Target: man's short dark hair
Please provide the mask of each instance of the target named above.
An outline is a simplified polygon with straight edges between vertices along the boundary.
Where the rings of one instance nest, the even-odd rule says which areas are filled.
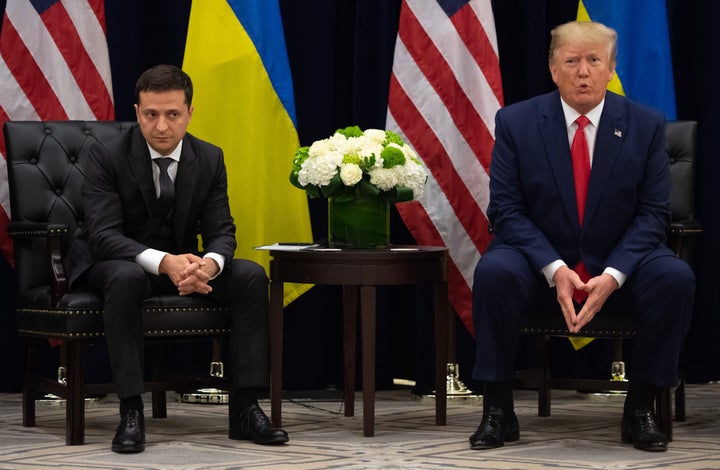
[[[135,104],[139,104],[139,96],[141,92],[161,92],[179,90],[183,91],[185,95],[185,101],[188,107],[192,104],[193,88],[191,78],[177,66],[162,64],[153,67],[144,72],[138,79],[136,83],[135,94]]]

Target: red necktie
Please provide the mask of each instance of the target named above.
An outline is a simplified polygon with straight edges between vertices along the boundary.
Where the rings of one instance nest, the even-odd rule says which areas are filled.
[[[589,123],[589,119],[585,115],[581,115],[575,121],[578,125],[571,146],[572,163],[574,175],[576,197],[579,223],[582,227],[590,175],[590,164],[589,151],[584,131],[585,126]],[[581,260],[574,269],[583,282],[587,282],[591,277],[583,262]],[[583,302],[587,297],[587,293],[583,291],[574,291],[573,298],[577,303]]]

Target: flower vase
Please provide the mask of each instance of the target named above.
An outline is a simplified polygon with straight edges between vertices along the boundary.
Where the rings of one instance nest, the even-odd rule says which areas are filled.
[[[389,203],[382,198],[365,195],[360,195],[352,199],[339,201],[334,198],[328,198],[328,227],[329,243],[330,247],[363,249],[370,248],[379,248],[389,245]]]

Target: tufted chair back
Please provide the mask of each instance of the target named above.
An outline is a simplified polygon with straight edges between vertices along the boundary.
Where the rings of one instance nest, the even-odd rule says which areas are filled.
[[[102,339],[104,335],[101,298],[88,291],[67,292],[67,281],[64,269],[64,256],[73,235],[84,223],[81,202],[81,188],[84,177],[83,169],[88,150],[94,143],[109,140],[128,130],[135,123],[102,121],[6,122],[4,128],[11,209],[11,223],[7,231],[14,239],[14,257],[18,288],[16,309],[18,332],[27,338],[28,362],[23,393],[23,424],[30,427],[35,425],[35,399],[48,392],[67,399],[66,441],[68,445],[84,443],[84,397],[89,394],[114,393],[113,384],[86,384],[84,376],[84,357],[87,340]],[[159,367],[146,367],[151,373],[145,388],[153,393],[153,417],[166,417],[165,391],[169,390],[184,391],[211,386],[221,387],[220,339],[229,331],[229,314],[226,306],[191,296],[164,295],[147,298],[142,307],[145,337],[193,340],[209,338],[213,340],[213,375],[196,380],[160,378]],[[65,371],[64,384],[41,376],[41,371],[48,369],[35,363],[37,351],[49,339],[62,341],[60,368]]]
[[[697,121],[672,121],[667,123],[666,132],[667,145],[670,162],[671,192],[671,214],[672,222],[681,222],[692,221],[694,217],[694,169],[696,149]]]
[[[13,222],[49,224],[64,232],[60,240],[64,254],[73,233],[83,222],[80,191],[84,175],[83,165],[88,149],[95,143],[117,136],[135,123],[129,122],[85,121],[37,122],[8,122],[6,126],[11,212]],[[48,287],[47,252],[46,239],[38,237],[15,239],[15,264],[20,293],[25,293],[37,288]]]
[[[685,260],[689,261],[692,237],[688,236],[702,233],[702,227],[699,221],[695,220],[694,206],[695,180],[695,162],[697,151],[697,121],[671,121],[667,123],[666,132],[667,145],[670,162],[671,194],[671,215],[670,228],[668,234],[668,246],[675,251],[677,255]]]

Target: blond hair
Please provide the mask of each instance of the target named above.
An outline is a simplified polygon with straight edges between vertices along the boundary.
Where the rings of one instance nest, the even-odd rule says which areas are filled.
[[[615,68],[617,52],[617,31],[598,22],[578,21],[572,21],[558,26],[551,31],[551,41],[549,51],[549,62],[552,63],[556,51],[564,45],[569,43],[587,46],[599,44],[606,44],[608,48],[610,63],[611,67]]]

